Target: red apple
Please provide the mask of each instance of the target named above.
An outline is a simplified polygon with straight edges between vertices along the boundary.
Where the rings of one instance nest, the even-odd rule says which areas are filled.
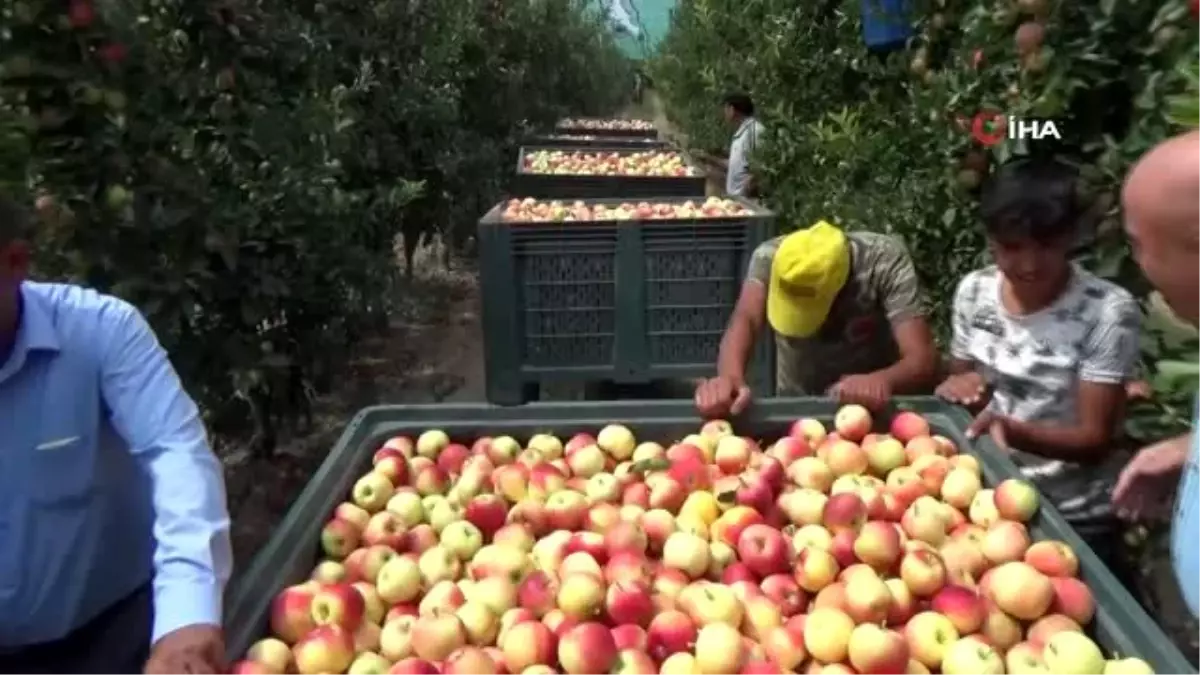
[[[783,537],[780,531],[763,524],[748,526],[741,534],[737,546],[738,558],[761,578],[786,571],[791,560],[790,542]]]

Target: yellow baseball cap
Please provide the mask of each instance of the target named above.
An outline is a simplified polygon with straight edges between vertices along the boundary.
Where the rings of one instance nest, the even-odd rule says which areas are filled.
[[[845,232],[825,221],[820,221],[810,227],[790,234],[781,241],[772,263],[767,304],[767,319],[776,333],[788,337],[803,338],[813,336],[825,321],[836,297],[847,281],[850,271],[850,254]]]

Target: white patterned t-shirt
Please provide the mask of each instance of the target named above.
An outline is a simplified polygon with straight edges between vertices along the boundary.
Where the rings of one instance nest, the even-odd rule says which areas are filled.
[[[1141,311],[1129,292],[1076,266],[1067,289],[1053,304],[1036,313],[1020,316],[1009,314],[1000,303],[1002,274],[993,266],[972,272],[960,282],[954,299],[952,357],[973,362],[993,391],[989,407],[999,414],[1030,423],[1076,423],[1079,382],[1122,384],[1133,376],[1138,360]],[[1083,464],[1051,459],[1016,449],[1013,458],[1026,478],[1035,482],[1067,519],[1079,524],[1111,517],[1111,488],[1128,455],[1115,451],[1099,462]]]

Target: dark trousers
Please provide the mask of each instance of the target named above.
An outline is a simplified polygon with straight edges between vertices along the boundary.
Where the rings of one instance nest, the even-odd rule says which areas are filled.
[[[142,673],[149,654],[153,617],[151,584],[147,584],[124,599],[116,603],[89,622],[59,640],[10,650],[0,648],[0,673],[57,674],[82,673]]]

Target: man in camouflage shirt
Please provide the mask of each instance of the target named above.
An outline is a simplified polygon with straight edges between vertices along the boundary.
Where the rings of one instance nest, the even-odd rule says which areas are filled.
[[[811,227],[764,243],[753,253],[745,283],[720,346],[717,376],[700,384],[694,397],[699,411],[708,418],[740,413],[750,401],[751,393],[745,382],[745,366],[754,341],[766,323],[774,330],[777,356],[777,388],[780,395],[831,395],[846,403],[859,403],[876,410],[885,405],[893,394],[914,393],[931,388],[937,371],[937,353],[927,320],[925,303],[911,259],[901,241],[889,235],[867,232],[846,233],[823,221]]]
[[[959,284],[954,301],[951,375],[936,391],[943,398],[980,410],[967,435],[988,434],[1012,455],[1025,477],[1036,483],[1046,500],[1054,504],[1117,573],[1125,572],[1122,561],[1112,556],[1120,547],[1109,495],[1126,456],[1116,450],[1126,397],[1125,384],[1133,377],[1139,354],[1140,309],[1129,292],[1070,263],[1070,252],[1082,210],[1077,201],[1074,172],[1064,165],[1032,159],[1002,167],[985,187],[980,206],[988,243],[996,264],[968,274]]]

